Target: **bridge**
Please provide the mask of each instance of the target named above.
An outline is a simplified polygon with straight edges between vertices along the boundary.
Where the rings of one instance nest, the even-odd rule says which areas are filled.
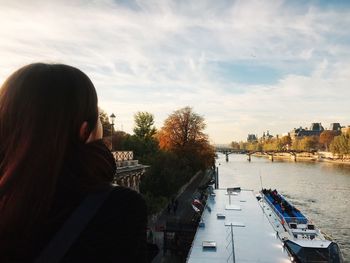
[[[295,162],[297,161],[298,154],[311,155],[309,154],[316,155],[314,154],[318,152],[316,151],[312,151],[308,152],[304,151],[288,150],[278,151],[272,150],[270,151],[251,151],[246,153],[248,156],[247,160],[250,162],[251,160],[251,155],[258,154],[264,155],[268,155],[269,159],[273,162],[275,157],[284,155],[289,154],[290,158]],[[319,158],[318,154],[317,156],[313,156],[313,158]]]
[[[251,161],[251,156],[255,154],[268,155],[269,159],[273,162],[276,155],[281,154],[289,154],[292,160],[296,162],[297,160],[297,154],[303,153],[314,154],[315,152],[316,151],[308,152],[303,151],[287,150],[279,151],[273,150],[269,151],[257,150],[252,150],[250,151],[246,150],[234,149],[227,147],[216,147],[216,152],[219,152],[226,155],[226,162],[230,161],[229,160],[229,155],[232,154],[245,154],[247,155],[247,159],[250,163]]]
[[[229,160],[229,155],[232,154],[245,154],[248,152],[245,150],[235,149],[228,147],[216,147],[216,152],[218,152],[222,153],[226,155],[226,162],[230,161]]]

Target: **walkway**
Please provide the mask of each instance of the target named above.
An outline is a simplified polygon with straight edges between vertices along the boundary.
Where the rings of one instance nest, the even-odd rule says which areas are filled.
[[[209,176],[209,172],[197,174],[197,176],[177,198],[178,204],[175,214],[173,210],[169,213],[166,208],[156,222],[152,229],[159,230],[165,229],[166,222],[172,222],[191,223],[191,220],[194,214],[194,211],[191,205],[194,195],[197,191],[198,187],[208,181]],[[154,231],[154,237],[155,241],[160,249],[158,254],[152,262],[153,263],[161,263],[165,262],[167,263],[171,263],[184,262],[175,255],[171,255],[168,251],[165,255],[163,252],[164,232],[160,231]]]

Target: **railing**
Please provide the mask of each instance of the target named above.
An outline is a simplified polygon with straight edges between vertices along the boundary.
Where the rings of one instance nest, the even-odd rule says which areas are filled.
[[[117,151],[113,152],[114,157],[116,161],[126,161],[133,160],[133,152],[131,151]]]
[[[284,221],[284,220],[288,223],[305,224],[307,223],[308,219],[306,217],[302,218],[298,217],[286,217],[282,215],[270,201],[264,194],[262,194],[264,198],[265,202],[267,202],[271,208],[277,215],[280,219]]]

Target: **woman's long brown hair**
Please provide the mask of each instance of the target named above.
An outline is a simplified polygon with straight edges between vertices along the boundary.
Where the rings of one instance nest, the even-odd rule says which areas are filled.
[[[61,171],[66,153],[76,144],[81,143],[79,132],[83,121],[88,121],[90,132],[94,129],[98,118],[97,97],[95,89],[89,78],[81,71],[73,67],[60,64],[48,64],[36,63],[20,68],[7,79],[0,90],[0,254],[16,246],[25,246],[25,241],[30,239],[35,230],[35,226],[40,226],[49,210],[55,190],[56,183]]]

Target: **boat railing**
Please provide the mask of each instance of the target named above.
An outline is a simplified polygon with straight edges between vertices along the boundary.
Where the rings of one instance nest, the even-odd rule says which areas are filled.
[[[267,202],[271,208],[280,219],[287,222],[288,223],[305,224],[307,223],[307,219],[305,218],[293,217],[289,217],[283,216],[279,210],[273,205],[267,197],[263,194],[265,202]]]

